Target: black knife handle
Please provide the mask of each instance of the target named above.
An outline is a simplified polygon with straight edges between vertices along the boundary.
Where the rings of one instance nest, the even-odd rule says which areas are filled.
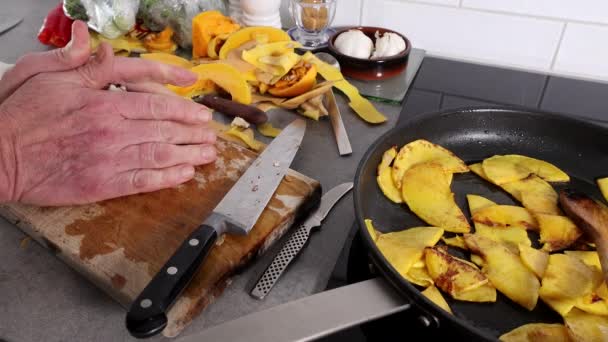
[[[215,228],[204,223],[187,238],[163,267],[144,289],[131,305],[126,317],[126,326],[131,335],[138,338],[150,337],[159,333],[166,327],[167,323],[166,313],[180,294],[190,282],[198,269],[214,245],[218,235]]]

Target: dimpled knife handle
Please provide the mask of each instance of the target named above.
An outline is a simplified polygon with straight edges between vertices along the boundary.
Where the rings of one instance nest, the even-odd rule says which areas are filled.
[[[251,292],[251,296],[257,299],[263,299],[271,290],[282,274],[291,262],[298,254],[309,238],[309,230],[305,225],[301,225],[290,238],[260,278]]]

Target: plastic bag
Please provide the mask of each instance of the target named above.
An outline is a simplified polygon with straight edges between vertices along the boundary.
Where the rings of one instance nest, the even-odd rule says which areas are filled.
[[[225,0],[141,0],[138,18],[142,20],[145,26],[154,31],[159,31],[163,29],[167,26],[171,27],[175,33],[174,38],[175,42],[182,48],[190,48],[192,45],[192,18],[201,12],[209,10],[217,10],[226,15],[227,11]]]
[[[64,0],[64,11],[70,18],[80,20],[86,21],[89,27],[109,39],[113,39],[125,34],[135,26],[137,14],[140,6],[140,0]]]

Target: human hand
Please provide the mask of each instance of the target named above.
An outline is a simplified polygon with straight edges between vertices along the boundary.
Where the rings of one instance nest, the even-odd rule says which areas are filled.
[[[22,68],[18,71],[19,62],[2,81],[0,109],[0,201],[15,201],[38,205],[65,205],[89,203],[131,194],[153,191],[178,185],[191,179],[194,174],[194,166],[212,162],[215,158],[215,134],[206,124],[211,118],[211,113],[205,107],[178,97],[163,94],[164,84],[187,86],[196,81],[196,75],[184,69],[135,58],[114,57],[110,45],[101,44],[95,57],[89,57],[90,52],[68,59],[70,63],[59,62],[65,71],[46,72],[50,68],[32,73],[32,68]],[[111,83],[126,84],[130,91],[139,87],[139,92],[111,92],[104,89]],[[86,44],[80,41],[81,35],[76,33],[70,46],[88,46],[88,34]],[[5,79],[12,81],[6,86]]]

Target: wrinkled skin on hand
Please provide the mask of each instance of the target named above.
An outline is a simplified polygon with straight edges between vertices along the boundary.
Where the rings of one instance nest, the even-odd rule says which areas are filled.
[[[163,84],[186,86],[196,81],[196,75],[183,69],[141,59],[115,57],[110,46],[102,44],[95,55],[91,56],[86,25],[77,21],[73,27],[73,41],[65,49],[25,56],[0,81],[0,202],[18,202],[39,205],[68,205],[89,203],[127,195],[174,187],[193,178],[194,166],[209,163],[216,159],[215,134],[207,125],[212,116],[208,108],[167,93]],[[129,92],[113,92],[105,90],[110,83],[126,84]]]

